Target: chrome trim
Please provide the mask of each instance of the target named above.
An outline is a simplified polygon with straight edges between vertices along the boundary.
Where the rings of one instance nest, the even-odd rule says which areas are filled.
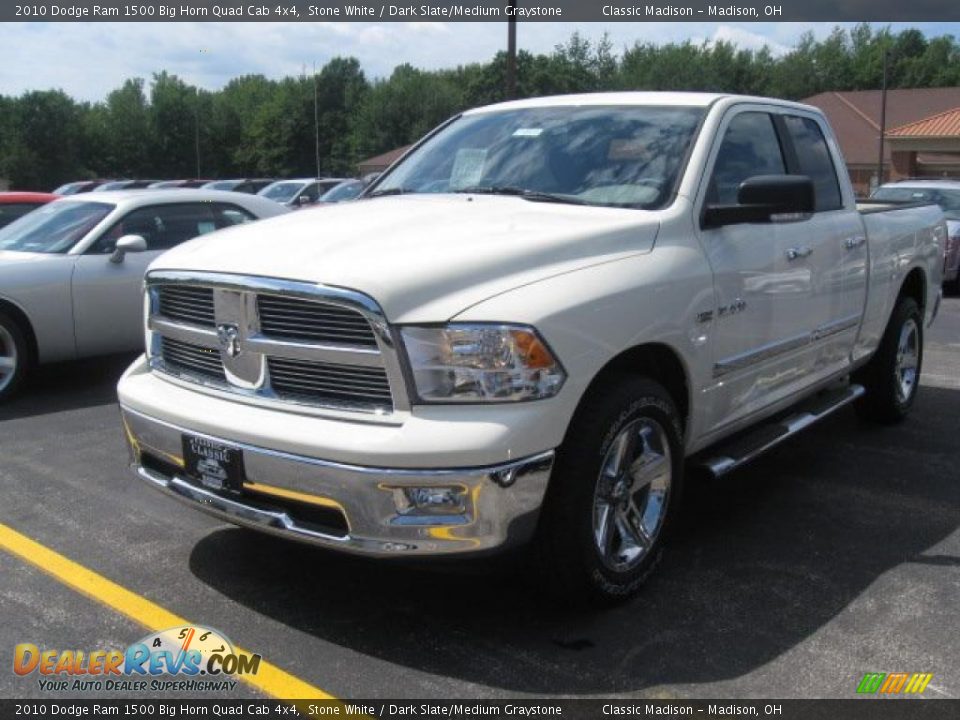
[[[377,556],[452,554],[498,549],[527,541],[534,529],[556,455],[553,450],[492,466],[459,468],[391,468],[360,466],[274,450],[191,430],[120,406],[134,473],[152,486],[197,509],[233,523],[346,552]],[[182,463],[182,436],[187,434],[242,450],[246,477],[254,486],[265,481],[279,489],[324,499],[342,511],[348,528],[347,535],[331,535],[297,524],[295,505],[280,512],[246,504],[242,497],[225,497],[191,482],[179,474],[166,475],[142,465],[142,453],[170,461],[171,469]],[[398,508],[395,490],[410,487],[451,487],[464,487],[465,506],[446,516]]]
[[[745,369],[756,364],[801,348],[831,336],[859,326],[862,316],[858,313],[820,325],[810,332],[771,343],[735,356],[721,360],[715,363],[713,371],[714,378],[720,377],[736,371]]]
[[[714,377],[719,377],[742,369],[808,345],[811,341],[811,333],[807,333],[774,342],[732,357],[717,362],[714,366]]]
[[[818,327],[813,331],[811,337],[813,341],[819,340],[842,332],[846,330],[854,328],[858,326],[861,318],[861,314],[854,314],[825,324]]]
[[[255,276],[222,273],[157,270],[146,276],[147,354],[150,367],[166,380],[179,381],[204,392],[276,409],[301,411],[311,408],[321,415],[353,416],[386,420],[393,413],[410,411],[410,399],[399,354],[384,313],[373,299],[357,291],[313,283]],[[267,356],[366,367],[381,367],[385,370],[392,401],[390,410],[371,404],[281,397],[270,388],[266,360]],[[266,337],[260,330],[255,298],[261,295],[291,297],[353,310],[366,319],[378,347],[343,343],[322,343]],[[226,358],[218,338],[217,329],[158,316],[159,287],[170,284],[177,286],[213,288],[217,324],[238,328],[244,352]],[[218,350],[229,382],[225,383],[178,368],[167,367],[161,356],[160,336]]]
[[[343,347],[320,343],[313,343],[296,340],[278,340],[266,337],[261,334],[253,334],[246,339],[245,347],[255,352],[276,357],[369,367],[383,367],[382,352],[371,348],[355,348],[347,349]]]

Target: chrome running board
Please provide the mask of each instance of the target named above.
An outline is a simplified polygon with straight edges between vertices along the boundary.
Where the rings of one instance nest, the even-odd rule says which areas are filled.
[[[694,463],[715,478],[721,477],[750,461],[815,423],[862,396],[865,391],[861,385],[851,384],[840,389],[821,393],[802,403],[781,419],[768,422],[735,437],[734,441],[723,441],[718,445],[706,451],[705,455]]]

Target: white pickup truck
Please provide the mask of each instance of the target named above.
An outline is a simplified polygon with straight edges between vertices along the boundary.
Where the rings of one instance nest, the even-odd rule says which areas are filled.
[[[199,509],[238,524],[348,552],[375,556],[416,557],[479,553],[533,541],[535,561],[565,594],[613,601],[633,594],[657,563],[678,505],[685,468],[697,465],[721,476],[848,402],[878,421],[900,421],[915,402],[925,330],[938,312],[945,232],[942,212],[934,205],[857,205],[832,130],[816,108],[778,100],[710,94],[620,93],[528,99],[463,112],[424,138],[356,202],[230,229],[177,248],[153,262],[145,281],[146,354],[123,375],[118,392],[135,471],[144,481]]]

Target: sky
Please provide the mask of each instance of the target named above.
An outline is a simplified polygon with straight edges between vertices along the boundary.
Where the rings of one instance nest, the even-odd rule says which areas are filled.
[[[357,57],[369,78],[388,76],[395,65],[406,62],[426,70],[488,60],[506,45],[506,23],[141,23],[49,23],[0,23],[0,95],[18,95],[27,90],[60,88],[78,100],[99,101],[130,76],[147,78],[163,69],[203,88],[214,91],[238,75],[258,73],[271,78],[296,75],[339,55]],[[767,45],[776,53],[786,52],[807,29],[820,38],[827,36],[838,23],[537,23],[518,24],[518,47],[534,52],[548,52],[576,31],[594,41],[608,33],[617,52],[639,41],[663,42],[690,40],[695,42],[725,40],[753,50]],[[893,32],[914,26],[930,37],[945,34],[960,35],[960,23],[892,23]]]

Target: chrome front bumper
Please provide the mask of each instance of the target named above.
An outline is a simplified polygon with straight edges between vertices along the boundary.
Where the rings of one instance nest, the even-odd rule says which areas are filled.
[[[554,460],[554,451],[490,467],[454,469],[394,469],[353,466],[264,448],[198,433],[122,408],[122,415],[134,472],[150,485],[202,511],[235,524],[342,551],[374,556],[417,556],[468,553],[504,548],[525,542],[533,532]],[[185,475],[181,441],[184,434],[198,436],[242,450],[246,479],[241,494],[222,493],[208,489]],[[406,488],[454,488],[463,504],[443,514],[416,511],[404,501]]]

